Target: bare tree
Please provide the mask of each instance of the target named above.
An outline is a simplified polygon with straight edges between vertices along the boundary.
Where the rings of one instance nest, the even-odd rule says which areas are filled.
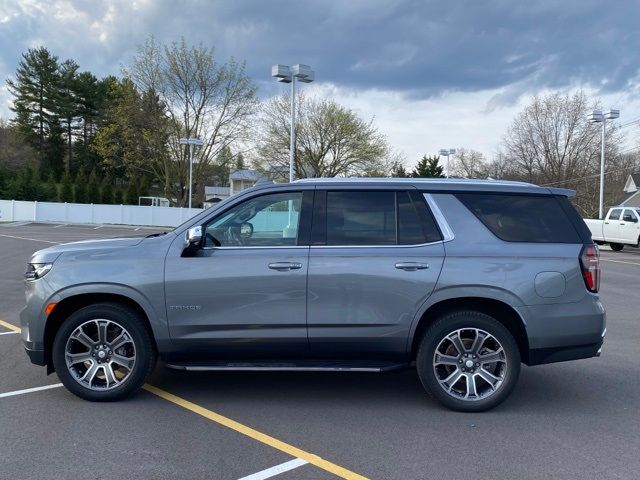
[[[516,117],[504,138],[499,164],[494,161],[489,170],[501,170],[501,177],[522,180],[538,184],[577,189],[577,195],[573,200],[585,216],[597,213],[598,197],[598,178],[600,158],[601,126],[588,123],[587,114],[598,105],[581,92],[565,95],[557,93],[542,97],[534,97],[531,103]],[[607,165],[606,203],[612,203],[621,192],[617,176],[621,171],[623,176],[632,168],[627,158],[619,154],[622,134],[613,126],[608,126],[605,141]]]
[[[385,138],[373,124],[373,120],[365,121],[351,110],[332,100],[309,98],[302,95],[297,99],[296,144],[296,171],[299,177],[372,176],[387,176],[399,158],[389,147]],[[258,150],[258,162],[263,168],[282,167],[289,165],[290,111],[290,96],[281,96],[268,101],[263,112]]]
[[[489,166],[486,162],[482,153],[473,149],[459,148],[456,152],[452,159],[450,167],[451,169],[451,176],[465,178],[486,178],[489,174]]]
[[[171,153],[159,170],[164,172],[165,185],[173,189],[178,205],[188,204],[189,150],[179,144],[179,137],[197,137],[205,141],[204,146],[194,149],[194,189],[201,200],[207,174],[224,148],[247,139],[253,116],[258,110],[259,102],[256,96],[256,88],[246,74],[245,65],[232,59],[222,64],[216,62],[213,49],[202,45],[189,47],[184,40],[160,47],[152,37],[144,45],[140,46],[132,64],[125,72],[136,84],[140,90],[157,94],[166,106],[170,120],[169,149]]]

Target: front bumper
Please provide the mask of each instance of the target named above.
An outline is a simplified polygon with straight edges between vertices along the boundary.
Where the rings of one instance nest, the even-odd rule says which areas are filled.
[[[41,366],[45,366],[46,364],[45,354],[44,350],[38,349],[31,349],[25,344],[24,348],[32,363]]]

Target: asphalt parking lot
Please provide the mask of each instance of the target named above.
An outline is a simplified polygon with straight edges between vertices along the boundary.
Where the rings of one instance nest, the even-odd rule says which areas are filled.
[[[636,479],[640,470],[640,249],[627,248],[621,252],[602,251],[601,297],[608,313],[608,333],[602,357],[561,364],[524,368],[514,395],[498,408],[480,415],[449,412],[425,395],[414,370],[383,374],[280,373],[184,373],[158,366],[147,388],[131,399],[117,403],[97,404],[82,401],[58,386],[57,375],[46,376],[44,369],[30,364],[17,334],[18,314],[24,302],[22,280],[25,263],[34,251],[59,242],[151,233],[155,230],[128,227],[21,224],[0,225],[0,479],[132,478],[229,480],[270,478],[280,468],[290,470],[274,477],[280,479],[370,478],[375,479],[551,479]]]

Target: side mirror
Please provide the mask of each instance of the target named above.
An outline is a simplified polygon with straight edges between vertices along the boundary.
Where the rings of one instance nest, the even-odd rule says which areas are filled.
[[[637,223],[637,218],[636,218],[630,214],[627,214],[623,216],[623,221],[635,223]]]
[[[185,238],[186,247],[197,247],[201,242],[203,237],[203,233],[202,226],[196,226],[198,227],[193,227],[189,229],[186,233]]]

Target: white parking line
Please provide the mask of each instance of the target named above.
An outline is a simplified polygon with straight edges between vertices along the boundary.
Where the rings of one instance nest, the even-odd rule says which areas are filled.
[[[633,265],[640,265],[640,263],[634,262],[630,262],[618,260],[606,259],[600,259],[603,261],[618,263]]]
[[[62,224],[54,226],[51,228],[59,228],[69,225],[67,224]]]
[[[2,335],[17,334],[21,332],[14,331],[11,331],[7,332],[0,332],[0,336]]]
[[[49,385],[21,390],[10,392],[0,393],[0,398],[2,398],[19,395],[40,391],[50,389],[61,387],[62,383],[57,384]]]
[[[16,239],[33,241],[46,243],[53,244],[61,244],[62,242],[47,241],[47,240],[29,238],[25,237],[15,236],[10,235],[0,234],[0,237],[4,237]]]
[[[300,458],[296,458],[296,459],[283,463],[261,471],[248,476],[243,477],[238,480],[264,480],[289,471],[304,465],[308,464],[308,462]]]

